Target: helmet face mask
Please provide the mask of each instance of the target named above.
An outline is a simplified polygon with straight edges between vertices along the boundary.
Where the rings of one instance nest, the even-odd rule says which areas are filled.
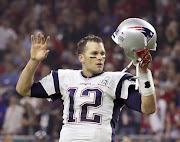
[[[112,38],[114,42],[124,49],[125,55],[132,60],[136,61],[140,61],[140,59],[144,62],[149,62],[145,56],[142,57],[142,54],[144,54],[144,52],[147,52],[147,55],[150,50],[156,50],[156,44],[157,36],[156,32],[154,28],[151,24],[144,20],[137,18],[131,18],[124,20],[118,27],[114,33],[113,32]]]
[[[152,60],[148,59],[148,54],[150,50],[151,49],[146,48],[141,50],[136,51],[136,53],[139,57],[140,60],[138,60],[140,68],[141,67],[143,67],[148,64],[148,63]]]

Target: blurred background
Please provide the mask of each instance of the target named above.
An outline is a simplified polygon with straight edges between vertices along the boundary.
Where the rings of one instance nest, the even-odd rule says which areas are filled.
[[[15,86],[22,70],[28,61],[30,56],[30,49],[31,45],[30,34],[36,35],[38,31],[46,36],[51,35],[51,40],[49,46],[50,52],[47,59],[42,62],[35,76],[35,80],[38,80],[50,73],[51,70],[55,70],[62,68],[80,69],[81,67],[76,54],[77,42],[83,37],[89,34],[94,34],[102,37],[107,51],[107,57],[105,67],[105,71],[120,71],[127,66],[130,61],[124,54],[123,50],[112,41],[111,36],[114,31],[123,20],[130,17],[138,17],[148,21],[154,26],[157,32],[158,38],[157,42],[158,46],[156,52],[151,52],[153,59],[150,68],[153,74],[157,97],[157,111],[151,115],[142,115],[141,113],[133,111],[125,107],[120,114],[120,120],[117,125],[116,130],[116,142],[180,142],[180,33],[180,0],[0,0],[0,142],[58,142],[59,134],[62,124],[62,102],[59,100],[53,103],[50,103],[44,99],[28,98],[19,96],[15,90]],[[132,67],[127,71],[135,75],[135,67]]]

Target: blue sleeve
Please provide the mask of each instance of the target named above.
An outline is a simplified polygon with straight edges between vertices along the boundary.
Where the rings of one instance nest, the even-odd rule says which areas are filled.
[[[48,94],[46,92],[40,82],[34,82],[31,88],[31,97],[42,98],[49,98]]]
[[[58,99],[61,99],[62,96],[60,92],[59,84],[58,71],[52,71],[52,75],[53,79],[52,85],[54,85],[55,93],[53,94],[48,94],[45,90],[41,83],[42,82],[34,82],[31,88],[31,97],[42,98],[51,98],[52,101],[54,101]],[[46,77],[51,77],[49,76],[48,76]]]
[[[54,101],[60,98],[60,96],[61,98],[60,93],[52,94],[54,95],[48,96],[48,95],[44,89],[40,82],[34,82],[31,88],[31,97],[42,98],[51,98],[52,100],[53,101]]]
[[[129,92],[127,100],[125,100],[125,105],[129,108],[130,108],[139,112],[141,112],[141,95],[138,90],[135,90],[135,85],[133,85],[129,86],[129,88],[128,92]]]

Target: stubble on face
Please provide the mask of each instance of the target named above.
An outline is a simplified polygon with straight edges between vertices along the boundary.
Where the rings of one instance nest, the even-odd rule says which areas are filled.
[[[83,73],[88,74],[90,75],[88,76],[93,76],[93,75],[101,73],[103,71],[105,59],[105,51],[103,43],[89,42],[86,44],[86,48],[83,55],[84,57],[84,62],[82,63],[83,67]]]

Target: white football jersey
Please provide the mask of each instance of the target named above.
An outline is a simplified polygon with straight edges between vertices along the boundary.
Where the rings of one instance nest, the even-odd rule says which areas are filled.
[[[128,87],[136,82],[127,80],[120,82],[121,78],[128,74],[119,72],[104,72],[98,75],[88,78],[84,77],[81,70],[73,70],[65,69],[67,70],[59,69],[57,76],[53,75],[53,72],[49,75],[42,79],[40,82],[48,95],[51,97],[57,93],[57,90],[60,90],[61,98],[63,101],[64,108],[63,113],[63,121],[64,125],[63,126],[60,134],[60,138],[59,142],[112,142],[114,138],[113,137],[114,131],[113,116],[117,117],[117,113],[124,104],[115,104],[114,100],[118,98],[127,99],[128,97]],[[119,96],[117,92],[117,87],[119,83],[121,84],[120,93]],[[115,108],[115,105],[119,106]]]

